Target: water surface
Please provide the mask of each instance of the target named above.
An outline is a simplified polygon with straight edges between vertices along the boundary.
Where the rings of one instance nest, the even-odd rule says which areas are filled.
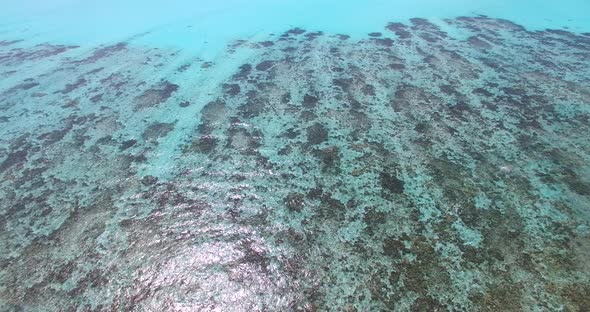
[[[545,311],[583,311],[590,306],[590,139],[590,20],[582,13],[590,11],[590,4],[581,1],[539,2],[477,1],[414,1],[410,4],[393,1],[285,1],[165,2],[160,1],[90,4],[74,0],[3,3],[0,26],[0,311]]]

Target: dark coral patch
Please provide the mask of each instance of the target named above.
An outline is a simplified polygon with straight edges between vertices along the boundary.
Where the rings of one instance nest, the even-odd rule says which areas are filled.
[[[395,33],[398,37],[400,39],[408,39],[412,37],[411,33],[408,31],[408,27],[406,25],[399,23],[389,23],[386,28],[391,31]]]
[[[396,89],[394,96],[391,101],[391,105],[395,112],[400,112],[414,105],[429,105],[433,100],[431,95],[427,93],[422,89],[411,85],[403,84]]]
[[[266,252],[255,246],[253,242],[249,239],[245,239],[240,242],[240,249],[243,255],[243,257],[239,260],[241,264],[242,263],[251,265],[257,268],[263,274],[268,274],[270,264],[269,257]]]
[[[226,107],[226,103],[219,99],[208,103],[205,105],[201,111],[201,122],[204,124],[212,124],[217,122],[223,119],[226,113],[227,108]]]
[[[309,110],[305,110],[301,112],[300,118],[303,120],[308,122],[313,120],[317,119],[317,115],[313,112]]]
[[[426,19],[422,18],[411,18],[410,21],[416,28],[426,29],[437,30],[438,28],[439,27],[431,23]]]
[[[382,188],[387,191],[396,194],[400,194],[404,192],[404,182],[393,175],[387,172],[381,172],[379,177],[379,181]]]
[[[384,255],[393,258],[399,258],[405,253],[409,251],[404,242],[410,239],[405,235],[401,237],[389,237],[384,240],[382,246]],[[383,217],[385,215],[380,213],[379,217]],[[383,220],[374,220],[379,221],[383,222]]]
[[[350,125],[357,130],[365,131],[369,129],[371,126],[371,121],[366,113],[361,110],[354,109],[350,109],[349,112],[351,118],[350,119]]]
[[[55,130],[42,134],[36,138],[40,140],[44,140],[45,145],[46,144],[52,144],[57,142],[63,139],[68,132],[72,129],[72,125],[71,124],[67,124],[65,128]]]
[[[167,101],[172,95],[175,92],[179,89],[179,85],[171,83],[167,81],[163,81],[163,82],[145,91],[134,99],[135,105],[134,110],[139,110],[156,106]]]
[[[431,33],[422,33],[418,35],[420,36],[419,37],[425,40],[430,43],[435,43],[441,40],[440,39],[438,36],[437,36]]]
[[[257,131],[250,132],[247,130],[238,126],[230,128],[227,132],[227,141],[226,148],[232,148],[238,150],[242,154],[251,155],[255,155],[260,156],[256,150],[261,146],[263,137],[261,132]]]
[[[295,35],[299,35],[305,33],[305,30],[304,30],[300,28],[295,28],[288,30],[283,36]]]
[[[36,82],[29,81],[25,81],[25,82],[18,84],[8,90],[8,92],[14,91],[17,90],[28,90],[35,87],[39,86],[40,84]]]
[[[267,60],[266,60],[256,65],[256,69],[259,71],[265,71],[271,68],[275,63],[275,61]]]
[[[299,212],[304,208],[305,204],[304,195],[300,193],[291,193],[282,200],[290,211]]]
[[[328,130],[323,125],[319,123],[316,123],[311,126],[307,128],[307,141],[309,144],[316,145],[324,142],[328,140]]]
[[[13,40],[9,41],[5,40],[0,41],[0,47],[3,47],[11,45],[24,41],[25,40],[19,39],[21,40]]]
[[[564,172],[561,179],[571,190],[581,195],[590,195],[590,183],[583,181],[581,177],[574,170],[567,168]]]
[[[427,133],[427,132],[430,128],[430,126],[428,123],[424,122],[420,122],[416,124],[414,128],[415,131],[422,134]]]
[[[491,97],[493,94],[487,90],[483,88],[477,88],[472,91],[473,94],[482,96],[487,97]]]
[[[283,156],[289,155],[292,151],[292,147],[290,146],[286,146],[282,148],[277,152],[278,155]]]
[[[215,137],[211,135],[203,135],[194,141],[191,145],[187,151],[192,151],[206,154],[210,153],[214,150],[218,143],[218,139]]]
[[[503,68],[503,64],[498,61],[498,60],[490,58],[482,57],[480,57],[479,60],[480,61],[485,65],[497,71],[498,72],[505,72],[507,71]]]
[[[322,149],[314,150],[313,154],[320,159],[322,166],[322,172],[327,172],[336,174],[341,172],[340,167],[340,151],[338,147],[334,146],[330,146]]]
[[[365,229],[372,235],[373,230],[379,229],[378,228],[378,226],[386,222],[387,220],[387,215],[385,212],[379,211],[374,207],[367,207],[364,212],[363,221],[369,226]]]
[[[130,148],[136,144],[138,140],[132,139],[124,141],[123,141],[120,146],[120,150],[123,151]]]
[[[150,186],[156,184],[158,180],[158,178],[151,175],[145,175],[141,180],[142,184],[146,186]]]
[[[223,92],[228,95],[233,96],[238,95],[240,92],[240,86],[237,84],[224,84],[222,85],[223,89]]]
[[[182,65],[177,68],[177,72],[184,72],[188,69],[190,68],[191,64],[184,64]]]
[[[235,51],[235,49],[245,45],[248,42],[245,40],[236,40],[235,42],[229,45],[229,49],[228,49],[230,53],[236,52]]]
[[[492,48],[492,45],[485,41],[479,37],[475,36],[472,36],[467,39],[467,40],[469,44],[479,49],[486,50],[488,50]]]
[[[317,200],[315,199],[320,199],[324,194],[324,192],[321,186],[316,186],[308,191],[306,195],[307,198]]]
[[[85,73],[85,75],[92,75],[100,72],[104,70],[104,67],[100,67],[93,69]]]
[[[90,100],[92,103],[96,103],[102,100],[103,98],[103,94],[98,94],[90,98]]]
[[[525,96],[527,91],[521,88],[519,88],[505,87],[501,89],[505,94],[513,96]]]
[[[318,208],[318,213],[319,217],[324,219],[342,221],[344,218],[344,214],[346,211],[346,205],[339,200],[335,198],[329,193],[323,193],[320,199],[321,204]]]
[[[457,91],[455,89],[452,85],[448,84],[444,84],[444,85],[439,86],[440,91],[445,94],[447,95],[456,96],[460,96],[461,94]]]
[[[300,131],[294,128],[288,128],[281,136],[281,137],[285,137],[289,139],[294,139],[298,137],[300,133]]]
[[[63,94],[67,94],[77,89],[82,86],[84,86],[87,82],[87,80],[83,78],[79,78],[76,82],[70,84],[66,84],[65,88],[59,92]]]
[[[353,79],[351,78],[334,78],[332,82],[335,86],[339,87],[344,91],[348,91],[351,87],[353,83]]]
[[[99,48],[94,51],[92,55],[85,59],[78,61],[74,61],[71,63],[78,64],[88,64],[93,63],[101,59],[106,58],[118,52],[125,50],[127,47],[127,43],[122,42],[110,46],[102,47],[104,48]]]
[[[470,106],[466,103],[462,101],[460,101],[449,107],[449,110],[452,116],[456,117],[464,121],[467,116],[472,110]]]
[[[366,84],[368,85],[364,85],[361,90],[362,91],[364,95],[371,96],[375,96],[375,89],[373,85],[372,85]]]
[[[394,63],[389,65],[390,68],[396,70],[402,70],[406,69],[406,66],[404,64]]]
[[[15,48],[12,49],[7,53],[0,54],[0,63],[21,63],[27,61],[35,61],[54,56],[67,52],[68,50],[78,48],[77,46],[52,45],[53,44],[44,43],[46,44],[38,44],[33,47],[29,49]]]
[[[280,50],[287,53],[291,53],[296,51],[297,49],[296,47],[290,46],[288,47],[287,47],[283,49]]]
[[[290,102],[291,100],[291,94],[289,93],[284,93],[281,97],[281,102],[282,104],[286,104]]]
[[[322,31],[318,31],[316,32],[312,32],[305,34],[306,40],[310,41],[316,39],[318,37],[323,35],[323,33]]]
[[[239,109],[239,115],[242,117],[249,118],[253,118],[258,116],[264,112],[266,111],[266,105],[267,107],[265,100],[258,98],[253,98],[248,100],[245,104],[239,106],[238,111]]]
[[[380,45],[387,47],[392,47],[394,42],[392,39],[388,38],[379,38],[377,39],[373,39],[374,42]]]
[[[142,138],[145,140],[151,140],[160,138],[165,136],[174,129],[175,125],[174,123],[167,123],[155,122],[150,125],[146,128],[142,134]]]
[[[21,150],[14,151],[10,153],[9,153],[2,163],[0,165],[0,172],[3,172],[9,168],[13,166],[25,163],[27,160],[28,152],[25,148]]]
[[[264,47],[270,47],[274,45],[275,44],[271,41],[262,41],[264,42],[259,42],[260,45]]]
[[[306,108],[312,108],[316,106],[319,100],[316,96],[308,95],[310,94],[306,94],[304,95],[303,106]]]

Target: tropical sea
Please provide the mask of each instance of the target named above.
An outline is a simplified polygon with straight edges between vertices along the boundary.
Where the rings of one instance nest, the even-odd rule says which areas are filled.
[[[381,0],[292,0],[162,1],[0,0],[0,311],[587,311],[590,307],[590,33],[590,2],[580,0],[549,1]]]

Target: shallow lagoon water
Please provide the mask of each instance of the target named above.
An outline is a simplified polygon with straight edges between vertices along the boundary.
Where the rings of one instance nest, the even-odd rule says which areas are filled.
[[[73,0],[3,4],[0,41],[0,310],[7,311],[583,311],[590,306],[590,141],[590,37],[589,4],[582,1],[547,2],[465,1],[399,3],[395,1],[239,1],[165,4],[160,1],[89,4]]]

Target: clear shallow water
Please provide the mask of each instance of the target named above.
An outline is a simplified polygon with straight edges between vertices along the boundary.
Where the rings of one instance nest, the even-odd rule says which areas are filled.
[[[184,1],[164,5],[160,2],[90,5],[73,0],[44,4],[28,1],[4,6],[0,28],[0,206],[0,310],[279,311],[583,310],[588,307],[590,168],[588,133],[590,108],[590,25],[583,13],[588,4],[574,1],[556,3],[462,2],[401,4],[389,2],[255,2],[236,1],[195,5]]]

